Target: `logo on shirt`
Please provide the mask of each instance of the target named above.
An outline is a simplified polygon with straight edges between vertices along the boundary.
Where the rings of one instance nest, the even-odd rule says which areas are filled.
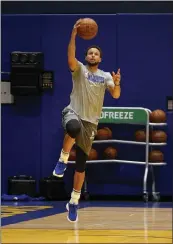
[[[103,84],[105,80],[106,79],[102,76],[100,76],[93,74],[92,74],[88,72],[85,73],[85,78],[87,78],[89,82],[97,83],[101,84],[102,83]]]

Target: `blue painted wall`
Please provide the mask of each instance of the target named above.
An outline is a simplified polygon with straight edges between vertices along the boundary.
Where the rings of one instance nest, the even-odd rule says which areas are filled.
[[[59,155],[62,146],[63,134],[61,123],[61,111],[69,102],[69,97],[72,87],[71,76],[67,66],[67,48],[73,24],[82,15],[2,15],[2,71],[10,71],[10,52],[17,50],[24,51],[42,51],[45,55],[45,69],[55,71],[55,83],[53,93],[46,93],[40,98],[21,98],[16,105],[2,105],[2,192],[7,192],[7,178],[12,175],[25,174],[33,175],[37,180],[51,174]],[[77,57],[80,61],[84,61],[84,50],[93,43],[102,47],[104,57],[101,66],[105,71],[116,71],[120,66],[122,74],[122,94],[120,99],[116,101],[110,95],[106,93],[104,106],[142,106],[153,110],[159,108],[166,111],[166,96],[171,96],[172,86],[172,54],[173,50],[172,43],[173,15],[120,14],[116,15],[91,15],[97,22],[99,26],[99,34],[94,40],[87,41],[77,38]],[[137,165],[94,165],[88,167],[89,187],[89,191],[93,194],[141,194],[144,167]],[[171,194],[172,190],[171,178],[172,166],[171,150],[173,143],[173,134],[171,130],[171,125],[173,121],[173,113],[167,113],[168,123],[166,130],[168,134],[168,144],[164,149],[167,165],[156,170],[158,187],[163,195]],[[145,149],[138,146],[115,145],[119,152],[119,157],[126,155],[127,160],[132,159],[143,160]],[[127,135],[135,129],[127,127],[121,129],[114,126],[113,131],[115,138]],[[70,166],[65,177],[67,188],[72,189],[72,172]],[[99,185],[93,184],[96,175],[108,182],[110,184]],[[110,183],[114,181],[121,182],[121,184]]]

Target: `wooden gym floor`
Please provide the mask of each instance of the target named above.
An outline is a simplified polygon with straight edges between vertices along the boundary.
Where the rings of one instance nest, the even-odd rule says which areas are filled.
[[[66,202],[35,202],[15,203],[4,202],[1,206],[1,226],[2,224],[1,233],[2,243],[20,244],[21,243],[41,243],[39,244],[54,243],[165,243],[172,243],[172,203],[154,203],[132,202],[103,202],[99,201],[91,202],[81,202],[79,212],[79,220],[76,224],[68,222],[66,217],[67,213],[65,209]]]

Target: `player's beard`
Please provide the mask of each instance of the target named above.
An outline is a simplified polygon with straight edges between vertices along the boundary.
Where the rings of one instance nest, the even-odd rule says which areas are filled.
[[[98,66],[99,62],[90,63],[89,61],[86,61],[87,65],[91,67]]]

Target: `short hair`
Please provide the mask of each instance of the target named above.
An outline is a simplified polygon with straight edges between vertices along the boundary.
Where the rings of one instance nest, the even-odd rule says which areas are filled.
[[[103,54],[101,48],[100,47],[96,45],[91,45],[93,46],[88,47],[85,53],[85,56],[87,56],[88,52],[91,48],[96,48],[100,53],[100,55],[101,59]]]

